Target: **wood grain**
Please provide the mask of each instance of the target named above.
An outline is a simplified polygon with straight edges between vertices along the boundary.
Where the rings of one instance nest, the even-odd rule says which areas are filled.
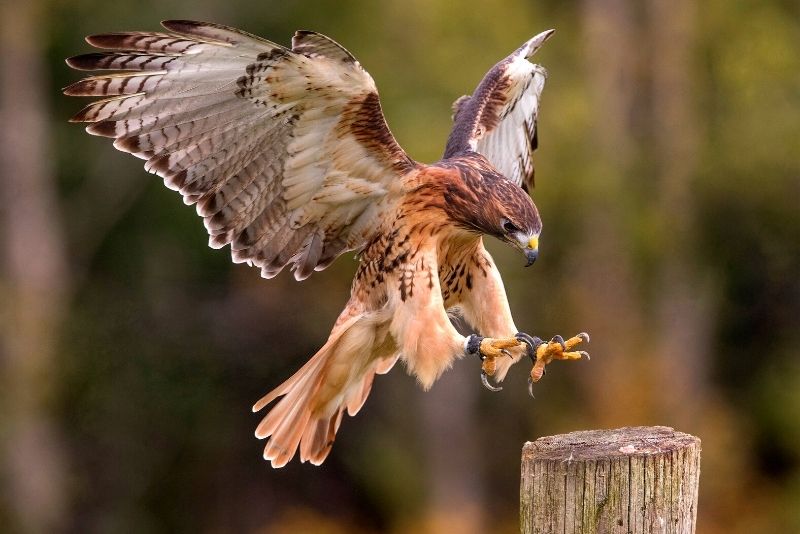
[[[546,437],[525,444],[522,454],[521,487],[521,530],[524,534],[615,533],[670,533],[690,534],[695,532],[701,451],[699,439],[668,427],[657,426],[585,431]]]

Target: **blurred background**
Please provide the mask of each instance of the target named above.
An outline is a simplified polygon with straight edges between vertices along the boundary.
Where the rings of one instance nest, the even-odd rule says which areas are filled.
[[[3,1],[0,22],[0,260],[0,523],[4,532],[516,533],[520,450],[525,440],[573,430],[649,424],[669,425],[702,438],[703,453],[698,533],[800,532],[800,10],[797,2],[783,0],[613,0],[320,2],[176,0],[113,2],[62,0]],[[545,220],[540,262],[526,270],[521,256],[489,242],[503,274],[518,326],[543,337],[589,331],[592,361],[553,365],[531,400],[526,393],[527,363],[513,369],[502,393],[493,394],[480,387],[478,361],[462,360],[427,394],[400,367],[378,380],[363,411],[344,422],[331,455],[322,468],[296,462],[275,471],[262,458],[250,405],[298,368],[322,344],[347,297],[356,263],[349,254],[301,285],[286,273],[271,281],[209,248],[201,220],[137,161],[66,121],[83,103],[61,95],[59,89],[80,78],[62,60],[90,49],[83,36],[108,31],[159,29],[159,19],[192,18],[230,24],[287,45],[295,28],[323,31],[345,45],[376,78],[389,124],[400,143],[418,161],[438,160],[450,127],[450,102],[471,91],[489,67],[534,34],[553,26],[558,31],[535,58],[551,72],[542,101],[535,198]]]

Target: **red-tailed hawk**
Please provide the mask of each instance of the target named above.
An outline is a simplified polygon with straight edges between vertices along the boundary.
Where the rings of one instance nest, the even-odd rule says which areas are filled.
[[[233,261],[256,265],[267,279],[275,276],[288,264],[299,281],[324,268],[345,251],[358,251],[359,262],[350,298],[325,344],[300,370],[253,406],[256,412],[277,401],[258,426],[255,436],[268,439],[263,455],[276,468],[284,465],[300,450],[301,460],[321,464],[329,453],[344,412],[356,414],[369,394],[375,375],[388,372],[399,358],[426,389],[458,358],[470,353],[481,357],[483,384],[494,390],[486,376],[502,381],[511,365],[527,353],[535,361],[530,380],[539,380],[545,365],[554,359],[579,359],[585,352],[572,350],[586,335],[546,342],[518,331],[512,318],[500,275],[481,238],[488,234],[524,252],[529,265],[537,258],[541,217],[527,192],[534,182],[532,155],[537,146],[536,119],[546,71],[527,60],[553,32],[538,34],[490,70],[472,94],[454,103],[454,124],[443,159],[429,166],[412,160],[397,143],[386,125],[373,79],[347,50],[327,37],[310,31],[297,31],[290,49],[228,26],[192,21],[163,21],[166,32],[126,32],[89,36],[86,41],[105,52],[80,55],[66,60],[74,69],[114,71],[80,80],[64,90],[66,95],[108,97],[90,104],[71,119],[88,123],[88,133],[114,138],[114,147],[146,160],[145,169],[162,177],[203,218],[213,249],[230,245]],[[463,337],[452,324],[447,313],[457,309],[479,334]]]

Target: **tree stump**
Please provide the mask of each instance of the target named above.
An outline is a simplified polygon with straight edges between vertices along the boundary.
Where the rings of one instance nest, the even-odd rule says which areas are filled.
[[[670,533],[691,534],[695,532],[700,464],[700,439],[664,426],[653,427],[629,427],[612,430],[583,431],[541,438],[523,446],[521,477],[521,530],[523,534],[618,533],[640,534],[647,533]]]

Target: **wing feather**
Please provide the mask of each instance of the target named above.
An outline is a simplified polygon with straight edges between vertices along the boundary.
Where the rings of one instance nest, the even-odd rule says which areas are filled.
[[[310,57],[318,56],[350,63],[358,63],[352,54],[339,44],[327,37],[316,32],[304,30],[299,30],[295,34],[292,40],[292,50],[297,53]]]
[[[545,69],[527,61],[554,31],[550,30],[533,37],[512,54],[494,66],[485,76],[472,96],[462,96],[453,103],[454,126],[448,141],[444,158],[468,151],[480,153],[503,175],[527,190],[533,186],[534,174],[533,153],[537,146],[537,118],[541,93],[547,76]]]
[[[291,50],[243,31],[216,24],[181,20],[162,22],[166,32],[127,32],[90,35],[86,42],[104,51],[75,56],[66,62],[77,70],[113,72],[87,77],[63,89],[66,95],[107,97],[87,105],[70,120],[88,123],[88,133],[114,138],[114,147],[146,160],[145,170],[158,175],[203,217],[212,248],[231,245],[232,260],[260,266],[263,276],[273,276],[289,263],[300,280],[325,267],[343,252],[361,247],[378,230],[391,183],[417,166],[395,141],[384,119],[373,80],[347,50],[321,34],[301,30],[294,35]]]

